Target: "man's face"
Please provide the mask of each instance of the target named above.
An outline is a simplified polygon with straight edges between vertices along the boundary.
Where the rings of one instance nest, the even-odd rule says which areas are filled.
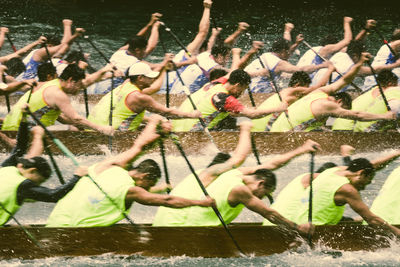
[[[134,56],[140,60],[141,60],[145,57],[146,53],[146,48],[136,48],[134,54]]]
[[[64,87],[64,91],[68,94],[74,95],[78,94],[81,89],[82,87],[83,89],[83,84],[82,79],[81,79],[77,81],[72,80],[72,78],[69,78],[66,82]]]
[[[236,98],[240,97],[240,96],[248,87],[248,85],[246,84],[244,85],[237,83],[230,89],[230,94]]]
[[[218,56],[214,58],[215,61],[222,66],[225,66],[229,60],[230,58],[230,53],[229,53],[225,55],[223,55],[219,54]]]
[[[366,176],[364,171],[361,171],[360,175],[359,176],[352,184],[358,191],[361,191],[365,189],[367,185],[368,185],[371,183],[374,176],[375,175],[370,175]]]

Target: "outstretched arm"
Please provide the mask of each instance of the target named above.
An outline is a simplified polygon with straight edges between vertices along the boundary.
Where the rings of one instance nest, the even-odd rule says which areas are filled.
[[[310,231],[312,231],[312,226],[308,224],[299,225],[287,219],[275,210],[268,207],[266,205],[262,200],[253,195],[249,189],[245,186],[239,186],[241,187],[236,187],[232,189],[228,197],[228,202],[240,203],[244,204],[248,209],[259,214],[268,220],[273,223],[284,227],[288,229],[297,231],[302,234],[306,234]]]
[[[288,163],[294,158],[305,153],[306,153],[320,149],[320,145],[318,143],[311,140],[307,140],[304,144],[293,150],[286,153],[280,155],[274,158],[273,159],[263,163],[260,165],[252,167],[242,167],[241,170],[244,174],[250,174],[255,172],[256,170],[261,169],[265,169],[274,170],[279,168],[287,164]]]
[[[143,27],[136,35],[139,36],[146,37],[150,28],[152,28],[154,24],[158,21],[159,21],[162,16],[162,14],[160,13],[153,13],[151,16],[151,18],[148,24]]]
[[[385,167],[391,162],[400,156],[400,150],[395,150],[395,151],[373,160],[371,160],[371,162],[375,170],[379,170],[384,168]]]
[[[204,0],[203,3],[203,14],[201,19],[199,25],[198,33],[197,34],[191,43],[186,47],[189,52],[193,55],[199,54],[198,53],[200,48],[203,43],[206,39],[209,31],[210,23],[210,14],[211,10],[212,2],[211,0]]]
[[[348,45],[352,39],[352,36],[351,23],[353,19],[350,17],[344,17],[343,22],[344,33],[344,37],[342,40],[335,44],[329,44],[324,46],[319,52],[321,56],[326,58],[330,58],[330,56],[339,51]]]
[[[141,204],[145,205],[156,206],[164,206],[174,208],[183,208],[192,206],[209,207],[215,205],[215,200],[209,197],[208,197],[203,200],[196,200],[186,199],[181,197],[169,195],[164,195],[151,193],[140,187],[136,186],[137,187],[131,187],[128,191],[125,199],[128,201],[134,201]]]
[[[376,27],[376,21],[372,19],[370,19],[366,21],[366,24],[364,28],[359,32],[355,38],[355,40],[360,41],[364,41],[366,37],[370,32],[370,31]]]
[[[4,43],[6,34],[8,34],[9,30],[7,27],[0,27],[0,49],[1,49]]]
[[[6,62],[11,59],[15,57],[20,57],[27,53],[32,49],[38,45],[42,44],[46,42],[46,38],[43,36],[41,36],[38,40],[34,42],[29,44],[13,53],[5,56],[0,57],[0,63],[4,64]]]
[[[353,186],[347,184],[338,189],[335,195],[335,202],[339,200],[339,201],[343,202],[348,203],[353,210],[357,213],[370,225],[383,227],[397,235],[400,235],[400,229],[397,228],[389,224],[381,218],[370,211],[367,205],[363,202],[359,193]]]
[[[358,73],[363,64],[370,59],[371,55],[368,53],[362,53],[360,60],[342,77],[337,81],[333,83],[320,88],[319,90],[320,90],[328,94],[333,94],[337,91],[349,84],[350,84]]]
[[[241,34],[247,30],[250,26],[248,23],[244,22],[239,22],[238,27],[235,32],[234,32],[224,40],[224,44],[231,47],[235,44]]]
[[[211,166],[206,169],[200,173],[199,177],[203,183],[204,186],[206,187],[213,181],[221,174],[232,169],[240,166],[245,160],[250,152],[251,147],[250,140],[250,131],[252,126],[252,122],[242,122],[240,125],[240,130],[239,141],[235,150],[231,158],[225,162]]]
[[[125,168],[134,161],[142,152],[145,148],[145,146],[149,145],[156,141],[160,136],[157,132],[157,125],[161,123],[164,118],[158,115],[154,115],[147,119],[147,124],[145,128],[135,140],[133,144],[129,149],[124,152],[100,162],[96,168],[96,172],[100,173],[104,170],[109,168],[114,165],[119,166]],[[172,125],[164,123],[163,126],[163,130],[169,132]]]

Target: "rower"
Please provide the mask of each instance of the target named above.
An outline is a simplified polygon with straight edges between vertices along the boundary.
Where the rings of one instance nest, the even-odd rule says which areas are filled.
[[[157,102],[148,94],[158,91],[165,76],[167,66],[172,59],[173,55],[167,53],[164,58],[162,71],[158,72],[152,71],[150,67],[145,63],[140,62],[133,65],[129,70],[129,79],[121,85],[105,95],[93,109],[88,119],[94,123],[102,125],[108,125],[110,112],[111,94],[113,94],[113,108],[112,127],[121,131],[136,130],[143,121],[145,110],[172,118],[199,118],[201,114],[197,111],[191,111],[187,112],[172,108],[165,107]]]
[[[195,37],[185,48],[185,49],[181,49],[174,57],[173,61],[177,69],[176,70],[181,74],[189,65],[197,63],[196,55],[200,52],[204,52],[204,48],[207,44],[205,41],[207,37],[209,31],[210,23],[210,17],[212,2],[211,0],[203,0],[203,13],[201,19],[199,23],[199,28],[197,33]],[[175,72],[169,72],[168,76],[169,84],[168,83],[170,89],[177,81],[179,84],[178,78]],[[214,31],[212,35],[214,40],[216,39],[215,33]],[[161,89],[165,91],[166,85],[165,83]],[[187,49],[188,53],[184,50]]]
[[[251,75],[252,79],[250,86],[250,89],[254,92],[274,92],[270,84],[269,79],[273,79],[277,80],[283,72],[289,73],[293,73],[299,71],[304,71],[308,73],[311,73],[315,71],[328,66],[326,62],[318,65],[309,65],[300,67],[293,65],[287,61],[290,56],[290,42],[282,38],[278,38],[272,45],[271,52],[268,52],[261,55],[260,58],[265,68],[261,64],[259,59],[255,59],[244,69]]]
[[[75,64],[72,64],[65,68],[61,76],[57,79],[52,80],[45,83],[33,91],[29,102],[32,113],[39,117],[42,122],[45,126],[53,125],[62,112],[64,121],[68,119],[67,123],[82,127],[87,127],[108,135],[113,135],[113,127],[100,125],[93,123],[78,114],[73,108],[70,102],[68,95],[73,95],[78,93],[82,87],[95,81],[100,78],[105,73],[111,70],[111,66],[107,66],[92,75],[85,77],[84,71]],[[31,92],[26,92],[12,108],[10,113],[6,116],[1,130],[17,130],[22,117],[21,107],[26,104]]]
[[[376,55],[371,65],[374,69],[378,66],[382,65],[386,65],[395,63],[400,53],[400,28],[396,28],[393,32],[389,43],[381,46]],[[367,90],[375,86],[376,81],[372,74],[371,76],[365,77],[364,84],[362,88],[363,90]],[[400,77],[400,68],[395,68],[391,70],[395,73],[397,77]],[[388,46],[390,46],[396,54],[394,55]]]
[[[127,75],[131,66],[139,62],[146,63],[155,71],[160,71],[163,67],[162,63],[155,64],[145,61],[144,59],[151,54],[157,45],[159,33],[158,31],[160,25],[159,20],[162,14],[158,13],[153,13],[149,23],[144,27],[133,37],[126,41],[125,45],[121,47],[111,56],[109,60],[115,67],[118,71],[124,74],[124,76],[116,75],[113,81],[114,88],[111,88],[112,82],[109,80],[94,85],[88,90],[93,94],[101,94],[106,93],[123,83],[126,79],[125,75]],[[151,33],[148,39],[145,38],[149,30],[151,28]],[[151,94],[156,92],[145,92]]]
[[[351,23],[353,19],[350,17],[343,17],[344,38],[338,42],[335,37],[330,34],[326,36],[320,41],[321,45],[319,46],[313,47],[305,52],[303,56],[298,60],[297,66],[316,65],[322,64],[324,62],[323,58],[327,59],[329,60],[333,54],[337,53],[348,45],[352,39]],[[315,73],[310,73],[311,79],[312,79]],[[318,52],[319,56],[316,54]]]
[[[155,131],[163,117],[156,115],[150,118],[146,127],[135,141],[132,147],[128,150],[118,155],[109,158],[97,164],[93,165],[89,168],[89,174],[104,192],[101,191],[88,177],[84,177],[79,181],[71,192],[58,202],[49,217],[47,223],[46,227],[81,227],[108,226],[118,222],[124,218],[122,212],[129,212],[133,202],[137,202],[143,205],[158,206],[165,206],[175,208],[182,208],[194,206],[210,207],[215,204],[214,200],[210,198],[199,200],[192,200],[175,196],[156,194],[148,192],[149,188],[155,185],[161,174],[160,168],[154,160],[150,159],[145,160],[135,167],[131,164],[139,154],[141,154],[144,147],[156,141],[161,136]],[[164,123],[164,129],[170,130],[170,123]],[[119,209],[115,208],[117,204]],[[112,203],[109,198],[112,198]]]
[[[354,40],[347,46],[346,52],[339,52],[332,56],[330,60],[335,67],[338,73],[334,73],[332,76],[332,82],[335,82],[348,72],[352,67],[360,61],[362,57],[362,53],[365,52],[365,46],[363,42]],[[378,73],[384,70],[390,70],[396,68],[400,66],[400,58],[391,64],[383,65],[376,66],[375,71]],[[357,76],[363,77],[367,75],[372,75],[372,72],[369,66],[362,66],[357,74]],[[315,83],[319,80],[326,70],[327,69],[320,69],[315,75],[313,79],[313,83]],[[347,87],[343,87],[341,91],[347,90]]]
[[[352,67],[350,71],[337,81],[333,83],[320,88],[290,105],[288,109],[288,119],[283,112],[272,125],[270,132],[302,131],[308,131],[319,130],[324,126],[327,119],[329,116],[354,119],[363,121],[384,120],[392,120],[395,118],[395,114],[391,112],[387,112],[383,114],[376,114],[365,112],[348,110],[351,108],[351,96],[345,92],[335,93],[339,90],[351,82],[362,66],[363,63],[368,60],[370,55],[367,53],[363,53],[360,61]]]
[[[282,189],[272,205],[271,204],[271,208],[274,209],[281,214],[286,218],[290,220],[295,220],[298,207],[298,204],[303,196],[303,194],[309,186],[310,182],[310,173],[304,173],[299,175],[293,179]],[[341,154],[345,165],[348,164],[347,160],[349,159],[350,155],[354,152],[354,148],[348,145],[342,145],[340,148]],[[325,171],[325,170],[333,168],[337,166],[334,162],[325,162],[313,175],[313,180],[317,178],[319,174]],[[263,225],[274,225],[266,219],[263,221]]]
[[[4,206],[8,212],[0,207],[0,225],[6,224],[10,217],[9,213],[15,214],[27,199],[45,202],[56,202],[68,193],[80,179],[80,177],[87,173],[86,168],[82,167],[78,168],[75,172],[74,177],[65,184],[54,189],[41,186],[39,185],[46,181],[51,175],[51,168],[45,159],[40,156],[43,150],[43,140],[44,130],[39,126],[33,127],[32,132],[33,136],[31,145],[27,154],[23,157],[26,152],[28,146],[29,132],[27,122],[21,122],[20,128],[18,132],[17,143],[11,154],[2,164],[0,170],[0,180],[2,185],[0,188],[0,201]]]
[[[26,71],[22,75],[21,79],[37,78],[37,67],[48,60],[52,61],[52,57],[61,57],[66,54],[72,44],[78,37],[82,36],[85,31],[83,28],[76,28],[74,35],[71,34],[72,20],[66,19],[63,20],[64,34],[63,38],[61,41],[55,36],[46,36],[46,44],[41,48],[33,51],[23,60],[26,67]]]
[[[333,65],[329,63],[329,70],[330,71],[326,72],[325,79],[321,79],[319,83],[315,85],[310,86],[311,82],[310,76],[305,72],[302,71],[293,73],[289,82],[289,87],[282,89],[279,93],[276,93],[267,98],[264,102],[257,107],[257,109],[263,109],[267,107],[278,107],[282,102],[287,103],[289,106],[302,97],[323,86],[329,78],[334,69]],[[254,127],[253,125],[252,132],[258,132],[269,131],[272,125],[282,112],[277,112],[261,118],[252,120]]]
[[[360,195],[359,191],[363,190],[372,180],[375,174],[375,170],[373,164],[365,158],[352,159],[348,166],[341,166],[328,169],[321,173],[313,183],[313,215],[312,222],[317,225],[330,225],[337,224],[342,217],[345,208],[345,204],[349,204],[352,209],[371,225],[376,226],[381,226],[397,235],[400,235],[400,230],[390,224],[375,214],[371,212],[367,205],[363,201]],[[297,206],[296,213],[293,218],[294,222],[299,223],[303,223],[308,221],[309,195],[309,186],[303,193]]]
[[[386,112],[387,108],[384,102],[378,86],[375,87],[354,99],[352,103],[352,110],[357,111],[367,111],[376,114],[382,114]],[[398,78],[391,70],[382,70],[377,76],[377,80],[381,86],[385,96],[393,112],[398,113],[399,111],[400,89],[398,86]],[[340,118],[338,118],[333,122],[332,130],[366,132],[379,130],[381,131],[396,127],[396,124],[386,122],[372,121],[364,122]]]
[[[294,150],[284,154],[275,159],[258,166],[252,167],[238,167],[244,162],[250,151],[250,135],[251,123],[247,122],[242,122],[239,140],[237,147],[232,157],[222,162],[215,159],[206,169],[197,171],[199,177],[201,181],[206,188],[209,195],[216,199],[217,206],[225,222],[229,223],[237,217],[244,207],[257,213],[264,217],[274,221],[277,224],[304,234],[310,230],[310,225],[306,224],[301,225],[297,225],[284,217],[274,210],[267,207],[261,199],[274,191],[276,184],[276,180],[275,175],[270,171],[287,163],[294,157],[310,151],[315,151],[314,146],[318,146],[318,144],[310,140],[300,147]],[[193,207],[178,211],[160,207],[153,222],[153,226],[217,226],[222,224],[212,209]],[[189,175],[183,180],[171,191],[171,195],[190,197],[196,199],[201,199],[204,195],[201,189],[196,183],[194,175]]]

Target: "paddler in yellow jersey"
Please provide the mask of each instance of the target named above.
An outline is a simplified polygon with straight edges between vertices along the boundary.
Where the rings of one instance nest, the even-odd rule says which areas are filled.
[[[279,95],[276,93],[267,98],[264,102],[257,107],[257,109],[263,109],[266,107],[275,107],[279,106],[282,102],[286,102],[289,106],[302,97],[308,94],[326,84],[331,74],[334,70],[334,66],[331,64],[328,65],[328,70],[325,74],[324,78],[320,79],[317,84],[310,86],[311,82],[311,78],[305,71],[294,72],[289,82],[289,87],[282,89],[279,93]],[[252,132],[258,132],[269,131],[272,125],[282,112],[277,112],[261,118],[252,120],[254,127],[253,125]]]
[[[288,229],[295,230],[303,234],[309,231],[311,226],[307,224],[297,225],[266,205],[261,199],[269,195],[275,190],[276,182],[275,175],[270,171],[283,165],[296,156],[310,151],[314,151],[314,146],[319,145],[310,140],[300,147],[294,150],[279,156],[275,159],[256,167],[240,167],[240,165],[246,158],[250,151],[250,135],[251,123],[242,121],[239,141],[238,145],[232,157],[224,162],[212,165],[203,170],[198,170],[198,175],[210,196],[216,199],[217,206],[225,222],[229,223],[235,219],[240,213],[244,207],[261,215]],[[179,211],[166,208],[160,207],[153,222],[153,226],[216,226],[221,225],[220,221],[212,209],[192,207],[180,210]],[[171,191],[171,195],[183,196],[197,199],[201,199],[204,195],[196,181],[193,175],[189,175],[182,181]]]
[[[31,112],[46,126],[53,125],[62,112],[64,122],[81,127],[90,128],[106,135],[112,135],[114,130],[109,126],[99,125],[91,122],[77,113],[72,106],[68,95],[75,95],[86,85],[100,79],[102,75],[111,70],[111,66],[107,66],[86,78],[84,71],[75,64],[69,64],[64,70],[59,78],[41,84],[33,90],[31,97],[30,91],[26,92],[12,108],[11,112],[7,115],[2,126],[2,130],[17,130],[22,117],[22,112],[21,107],[27,103],[30,96],[29,105]]]
[[[373,213],[363,201],[359,192],[365,189],[368,184],[370,184],[375,174],[376,168],[374,167],[380,164],[377,162],[373,164],[368,160],[364,158],[358,158],[350,161],[349,166],[340,166],[328,169],[318,175],[318,178],[313,181],[313,210],[312,223],[318,225],[333,225],[338,223],[342,217],[344,212],[346,203],[370,225],[383,227],[397,235],[400,235],[400,230],[387,222],[380,217]],[[295,223],[303,223],[308,221],[309,197],[310,186],[302,194],[296,210],[292,218]]]
[[[367,111],[373,113],[386,113],[387,108],[384,102],[378,86],[375,86],[370,90],[357,97],[352,103],[352,110],[363,111]],[[391,70],[382,70],[377,76],[377,81],[381,86],[389,105],[394,112],[398,112],[400,96],[400,87],[398,87],[398,78]],[[386,129],[388,128],[384,126],[393,127],[393,125],[385,125],[385,123],[380,123],[376,121],[360,122],[353,120],[338,118],[333,122],[332,130],[349,131],[369,131]]]
[[[334,93],[351,82],[361,67],[370,57],[370,53],[362,53],[361,59],[342,77],[337,81],[331,84],[318,89],[298,100],[289,106],[287,114],[288,118],[282,113],[272,125],[270,132],[303,131],[308,131],[321,130],[327,120],[330,116],[334,117],[354,119],[363,121],[384,120],[392,120],[396,117],[393,112],[389,112],[382,114],[374,114],[366,112],[349,110],[351,107],[351,99],[350,95],[344,92]]]
[[[152,71],[149,65],[141,62],[135,64],[131,66],[128,73],[129,77],[125,82],[104,96],[92,110],[88,120],[94,123],[102,125],[108,125],[110,112],[111,95],[112,93],[113,101],[112,127],[121,131],[132,130],[136,130],[143,120],[145,111],[156,113],[171,118],[198,118],[201,112],[195,111],[181,111],[177,109],[166,107],[156,101],[149,95],[159,90],[165,76],[167,64],[169,64],[173,58],[173,54],[166,53],[162,66],[162,71],[158,72]]]
[[[203,96],[202,100],[197,105],[197,109],[202,113],[202,117],[210,130],[218,129],[220,123],[229,115],[236,116],[234,117],[241,116],[251,118],[259,118],[274,112],[286,110],[286,103],[278,107],[261,109],[249,108],[242,105],[237,99],[244,91],[248,86],[250,82],[250,78],[249,74],[241,69],[236,69],[230,73],[229,77],[226,83],[222,84],[218,84],[210,88]],[[173,121],[173,127],[174,131],[190,131],[203,130],[199,120],[193,119],[191,120]],[[192,111],[194,107],[185,105],[186,111]]]
[[[122,212],[129,212],[133,202],[137,202],[143,205],[158,206],[166,206],[174,208],[181,208],[195,206],[210,207],[216,203],[212,198],[204,198],[201,200],[197,200],[162,194],[155,194],[147,191],[154,186],[161,175],[160,169],[157,163],[151,159],[144,160],[135,167],[131,164],[139,154],[141,154],[144,147],[156,141],[161,136],[157,133],[156,129],[162,119],[158,114],[150,117],[146,127],[136,139],[132,147],[126,151],[120,154],[109,158],[101,162],[90,167],[88,171],[91,178],[105,191],[103,192],[87,177],[82,177],[72,190],[63,198],[57,203],[49,217],[47,223],[47,227],[85,227],[108,226],[118,222],[124,218]],[[168,131],[171,127],[169,123],[163,123],[164,130]]]

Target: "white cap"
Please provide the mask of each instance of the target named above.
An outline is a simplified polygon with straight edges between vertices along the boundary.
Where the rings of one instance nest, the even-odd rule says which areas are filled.
[[[141,62],[139,62],[134,64],[130,67],[128,75],[130,76],[143,75],[150,78],[156,78],[159,74],[159,72],[153,71],[152,70],[148,64]]]

